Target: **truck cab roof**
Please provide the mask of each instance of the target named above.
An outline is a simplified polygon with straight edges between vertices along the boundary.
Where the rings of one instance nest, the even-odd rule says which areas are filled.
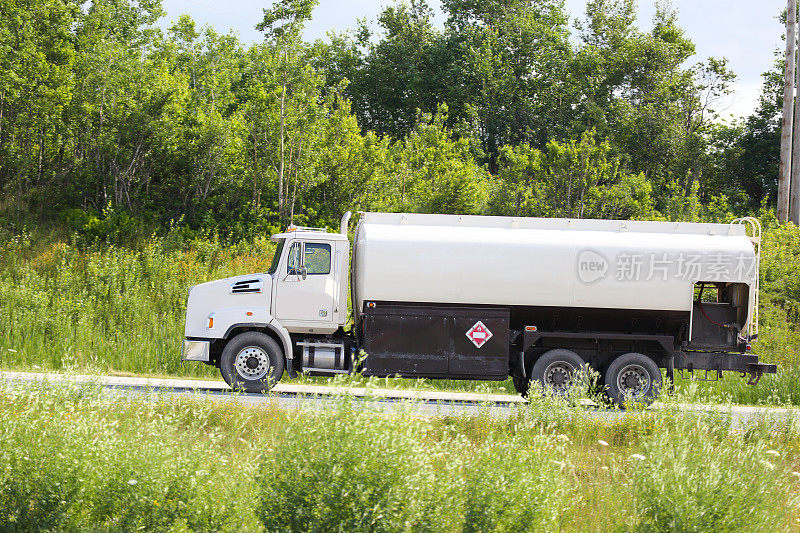
[[[347,236],[340,233],[333,233],[329,232],[324,228],[311,228],[299,227],[295,229],[290,228],[283,232],[271,236],[270,240],[274,242],[283,239],[288,239],[292,238],[297,239],[322,239],[330,241],[344,241],[348,240]]]

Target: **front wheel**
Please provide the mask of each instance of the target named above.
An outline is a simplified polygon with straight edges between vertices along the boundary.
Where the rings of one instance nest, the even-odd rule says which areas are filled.
[[[220,364],[221,373],[226,382],[234,390],[250,392],[262,392],[269,389],[280,380],[284,371],[284,360],[282,352],[276,341],[269,336],[260,332],[250,331],[238,335],[228,342],[221,355]]]
[[[606,387],[606,392],[610,399],[619,406],[623,406],[627,402],[634,402],[649,406],[658,397],[662,384],[662,378],[660,370],[652,359],[642,354],[632,352],[623,354],[615,358],[609,365],[604,376],[604,383]]]

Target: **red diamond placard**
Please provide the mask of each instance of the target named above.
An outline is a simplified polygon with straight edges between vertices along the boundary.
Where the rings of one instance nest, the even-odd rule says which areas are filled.
[[[477,321],[466,333],[466,335],[477,348],[481,348],[492,336],[491,332],[481,321]]]

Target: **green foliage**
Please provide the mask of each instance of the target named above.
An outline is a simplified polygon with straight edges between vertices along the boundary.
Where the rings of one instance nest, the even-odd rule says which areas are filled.
[[[11,325],[0,333],[0,364],[9,367],[34,366],[58,369],[77,367],[109,371],[157,373],[192,373],[196,375],[217,375],[206,368],[182,368],[177,355],[182,335],[187,287],[206,280],[221,278],[232,274],[266,270],[274,246],[265,238],[258,239],[242,248],[229,248],[212,239],[190,241],[184,250],[164,250],[169,243],[147,238],[137,251],[109,244],[97,244],[84,251],[78,245],[59,242],[40,248],[32,244],[29,236],[22,236],[0,243],[0,319]]]
[[[684,423],[681,432],[658,432],[641,447],[641,459],[633,458],[633,484],[636,496],[636,504],[642,516],[635,530],[642,531],[772,531],[776,530],[776,518],[785,517],[796,502],[795,497],[787,501],[786,495],[791,493],[794,483],[775,463],[781,461],[779,452],[773,450],[777,457],[766,453],[765,443],[741,437],[732,437],[726,443],[702,422]]]
[[[730,125],[717,127],[711,134],[711,157],[713,164],[707,176],[709,190],[722,191],[736,201],[741,211],[758,209],[765,204],[774,205],[776,200],[780,157],[781,113],[783,98],[783,81],[784,61],[780,58],[763,77],[763,84],[758,106],[753,114]]]
[[[554,525],[564,521],[572,507],[573,501],[566,481],[572,467],[562,440],[539,436],[524,443],[519,439],[506,437],[496,440],[492,437],[487,438],[475,451],[463,467],[464,483],[461,488],[464,500],[464,520],[461,530],[467,532],[480,532],[491,531],[502,532],[535,531],[552,529]]]
[[[270,9],[264,9],[264,19],[255,27],[260,31],[264,31],[267,36],[279,40],[296,37],[302,29],[304,22],[310,19],[312,11],[317,4],[319,0],[280,0],[273,5]]]
[[[421,115],[415,128],[403,143],[396,143],[390,149],[390,161],[385,175],[386,181],[378,186],[389,194],[375,208],[390,211],[414,211],[426,213],[479,214],[483,212],[489,193],[489,177],[485,170],[476,164],[472,156],[473,145],[465,138],[453,140],[452,133],[445,125],[448,110],[447,106],[442,106],[435,115]]]
[[[345,404],[333,415],[323,415],[320,420],[288,427],[280,449],[265,454],[261,475],[257,476],[260,492],[259,517],[267,530],[284,531],[512,531],[545,529],[566,511],[569,494],[563,482],[568,465],[562,461],[537,461],[543,455],[556,457],[564,455],[563,442],[546,437],[490,437],[475,447],[459,437],[442,440],[429,437],[431,429],[429,422],[412,418],[399,423],[352,410],[352,406]]]
[[[613,156],[608,142],[597,143],[592,133],[585,133],[579,142],[560,143],[551,141],[543,152],[525,144],[515,147],[505,147],[501,153],[500,166],[492,208],[495,214],[513,213],[525,216],[584,218],[642,219],[654,216],[653,201],[650,183],[641,175],[631,175],[621,170],[619,160]]]
[[[172,423],[184,418],[179,412],[164,413],[157,419],[153,416],[161,409],[136,408],[148,428],[143,428],[134,420],[119,420],[99,399],[99,389],[72,385],[72,389],[49,391],[46,387],[38,391],[4,390],[0,395],[4,408],[0,418],[4,429],[0,442],[0,531],[58,531],[71,530],[130,531],[139,529],[151,531],[232,531],[256,525],[239,522],[246,515],[236,511],[239,505],[233,500],[220,500],[218,495],[237,491],[239,481],[229,476],[223,461],[208,462],[209,448],[215,440],[186,434]]]
[[[405,531],[446,530],[453,495],[437,471],[438,452],[418,437],[426,432],[426,424],[412,421],[398,425],[391,420],[375,420],[349,409],[343,410],[302,427],[291,425],[278,451],[266,453],[257,481],[259,485],[259,518],[267,531]],[[435,460],[425,460],[426,455]]]
[[[796,524],[800,491],[794,471],[800,456],[800,432],[788,419],[753,420],[737,432],[727,417],[666,409],[605,416],[555,402],[534,402],[506,418],[489,415],[420,417],[412,405],[389,416],[380,404],[342,402],[328,410],[296,409],[287,412],[269,404],[257,408],[196,397],[119,398],[101,394],[99,386],[66,384],[4,387],[0,392],[0,525],[1,531],[151,531],[596,531],[600,530],[651,531],[736,531],[791,530]]]
[[[117,231],[123,212],[151,231],[165,232],[170,220],[182,220],[183,226],[232,240],[254,237],[291,222],[332,226],[345,209],[638,218],[702,218],[706,203],[711,217],[759,204],[773,193],[771,163],[757,154],[775,145],[770,98],[745,129],[710,128],[715,106],[733,78],[724,61],[711,58],[695,66],[684,66],[694,48],[670,10],[657,9],[652,32],[638,30],[631,1],[590,2],[576,34],[572,35],[564,5],[557,2],[447,0],[442,6],[447,18],[443,31],[436,28],[426,0],[387,6],[378,18],[379,31],[373,36],[364,20],[354,34],[339,34],[329,42],[304,43],[299,36],[317,1],[284,0],[267,9],[259,26],[267,39],[245,47],[234,34],[222,35],[183,16],[162,32],[160,1],[95,0],[82,7],[72,1],[38,0],[34,4],[0,3],[0,176],[0,216],[19,227],[25,219],[55,220],[79,209],[96,214],[111,206],[119,221],[96,215],[87,237],[123,242],[129,230]]]
[[[103,211],[100,217],[85,212],[85,221],[79,229],[79,241],[83,244],[88,244],[96,242],[101,242],[115,244],[124,244],[134,241],[138,236],[142,224],[123,211],[115,210],[110,204]],[[73,220],[79,217],[74,216]]]
[[[771,212],[767,217],[762,218],[765,223],[766,236],[763,245],[761,269],[763,273],[761,286],[769,308],[780,309],[791,322],[796,324],[800,323],[800,282],[795,274],[800,266],[800,228],[791,224],[779,225]],[[782,322],[781,317],[768,317],[778,319],[772,325],[776,322]]]

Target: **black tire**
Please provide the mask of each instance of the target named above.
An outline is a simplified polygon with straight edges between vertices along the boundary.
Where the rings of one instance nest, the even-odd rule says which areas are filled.
[[[662,387],[662,375],[656,363],[650,358],[640,353],[630,352],[618,356],[612,360],[605,372],[603,377],[607,396],[617,405],[623,407],[626,402],[635,402],[646,406],[652,404],[658,396]]]
[[[282,378],[284,370],[284,358],[282,350],[276,341],[264,333],[252,331],[239,334],[229,341],[222,352],[220,360],[220,370],[225,381],[234,390],[250,392],[262,392],[269,389]]]
[[[568,386],[571,380],[573,374],[585,365],[585,361],[576,353],[566,349],[553,349],[541,355],[534,364],[531,374],[531,379],[539,382],[542,386],[543,390],[549,391],[558,396],[566,396]]]

